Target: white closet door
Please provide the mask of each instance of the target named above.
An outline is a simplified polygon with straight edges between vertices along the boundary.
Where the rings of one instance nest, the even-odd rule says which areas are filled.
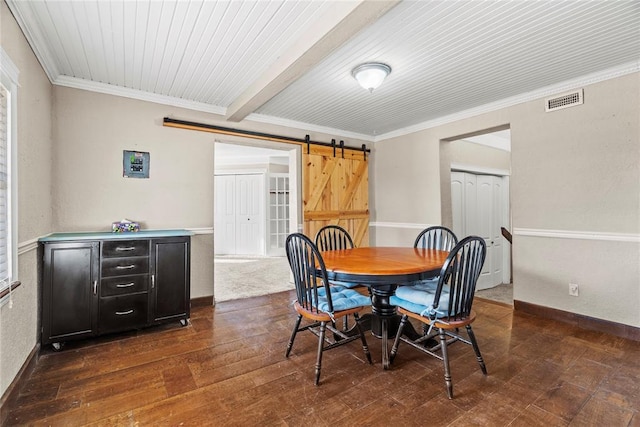
[[[263,231],[264,217],[264,197],[265,189],[263,175],[236,175],[236,254],[255,254],[260,255],[264,254],[264,235]]]
[[[476,175],[464,173],[464,213],[463,215],[465,227],[465,232],[461,235],[456,235],[459,240],[469,235],[479,235],[478,227],[479,228],[477,201],[477,182]]]
[[[236,221],[235,204],[235,175],[215,175],[214,212],[214,249],[216,254],[236,254],[236,229],[235,225]]]
[[[503,192],[503,181],[502,177],[487,175],[478,175],[460,172],[452,172],[451,179],[453,230],[459,240],[470,235],[476,235],[483,238],[487,246],[487,253],[482,272],[477,285],[477,289],[486,289],[501,284],[503,280],[503,269],[502,238],[500,228],[503,224],[504,199]]]
[[[505,196],[504,177],[492,176],[493,180],[493,190],[492,194],[493,198],[493,203],[492,216],[493,222],[492,227],[491,246],[487,248],[487,252],[491,252],[491,266],[492,270],[491,286],[495,286],[504,282],[504,258],[503,249],[504,239],[501,232],[501,227],[506,225],[504,214],[505,209],[504,204],[507,202],[504,200]]]
[[[477,285],[477,289],[484,289],[492,287],[502,283],[502,253],[501,240],[495,237],[500,235],[501,215],[502,209],[496,207],[503,197],[495,191],[501,191],[501,178],[488,175],[477,175],[477,207],[476,214],[478,223],[478,227],[475,234],[483,238],[487,247],[487,252],[485,261],[481,275]]]
[[[452,210],[452,223],[453,227],[452,230],[456,236],[464,236],[466,231],[464,212],[465,214],[464,184],[465,174],[461,172],[451,172],[451,188]]]
[[[248,174],[244,175],[215,175],[214,217],[214,241],[216,254],[265,255],[264,217],[265,193],[264,177],[260,174]]]

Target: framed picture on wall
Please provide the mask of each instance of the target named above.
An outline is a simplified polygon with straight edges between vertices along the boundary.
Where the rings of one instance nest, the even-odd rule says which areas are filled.
[[[142,152],[123,150],[123,177],[128,178],[149,178],[150,155],[149,152]]]

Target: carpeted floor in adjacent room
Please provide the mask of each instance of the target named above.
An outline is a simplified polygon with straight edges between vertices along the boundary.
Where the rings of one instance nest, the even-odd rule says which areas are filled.
[[[216,302],[231,300],[263,295],[294,289],[294,285],[290,280],[290,272],[287,257],[260,257],[221,255],[216,255],[214,262],[214,297]]]

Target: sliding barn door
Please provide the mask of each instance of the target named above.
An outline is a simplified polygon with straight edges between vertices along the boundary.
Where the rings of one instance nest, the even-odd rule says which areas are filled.
[[[352,237],[356,247],[369,246],[368,164],[363,151],[344,150],[344,158],[341,150],[336,148],[335,157],[332,147],[311,146],[309,154],[307,147],[303,145],[303,207],[304,233],[313,239],[320,228],[329,224],[338,225],[346,229]]]

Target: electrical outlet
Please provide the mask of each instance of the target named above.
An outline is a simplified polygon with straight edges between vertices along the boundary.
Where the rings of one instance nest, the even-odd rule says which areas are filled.
[[[569,286],[569,295],[571,296],[575,296],[575,297],[579,296],[579,288],[578,284],[570,283]]]

